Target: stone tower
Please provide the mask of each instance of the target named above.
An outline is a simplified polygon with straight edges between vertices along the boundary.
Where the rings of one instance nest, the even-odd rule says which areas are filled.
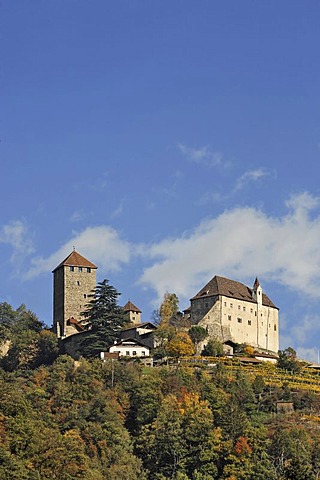
[[[83,320],[81,314],[89,300],[88,296],[96,286],[96,273],[97,267],[91,262],[74,250],[53,270],[54,279],[53,292],[53,328],[59,339],[73,334],[78,333],[84,329]]]
[[[129,300],[125,306],[123,308],[126,314],[129,321],[134,324],[140,324],[141,322],[141,310],[137,307]]]

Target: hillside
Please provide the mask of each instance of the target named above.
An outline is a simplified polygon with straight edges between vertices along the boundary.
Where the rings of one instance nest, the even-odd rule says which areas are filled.
[[[56,337],[23,304],[16,310],[4,302],[0,306],[0,344],[6,347],[0,360],[0,480],[70,480],[74,479],[95,480],[315,480],[320,477],[320,377],[317,371],[297,363],[294,350],[289,348],[279,353],[279,364],[292,367],[295,372],[249,357],[175,357],[161,366],[146,367],[137,359],[108,360],[104,363],[98,358],[72,358],[60,352]]]
[[[1,448],[0,479],[42,479],[131,480],[140,479],[213,480],[317,479],[320,473],[319,426],[320,396],[318,375],[303,371],[298,377],[288,374],[271,365],[243,366],[236,362],[221,360],[208,367],[204,364],[174,365],[147,369],[138,363],[118,362],[80,359],[76,362],[67,356],[59,356],[53,364],[32,369],[22,369],[10,372],[0,371],[0,428]],[[289,408],[289,413],[275,413],[284,402]]]

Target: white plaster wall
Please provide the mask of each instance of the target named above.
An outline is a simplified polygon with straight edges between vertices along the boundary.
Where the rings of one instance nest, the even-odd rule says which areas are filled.
[[[149,349],[145,347],[140,346],[122,345],[114,345],[110,347],[109,351],[110,353],[114,353],[119,352],[119,356],[128,356],[126,352],[129,352],[129,356],[136,357],[145,357],[149,356]],[[136,353],[136,355],[133,355],[134,350]]]
[[[215,336],[224,341],[231,340],[239,344],[244,343],[274,352],[278,352],[279,346],[279,336],[278,313],[278,309],[251,302],[222,296],[204,313],[204,301],[209,299],[200,299],[193,303],[192,308],[192,323],[195,323],[194,319],[198,319],[197,323],[208,330],[209,337]],[[200,313],[203,313],[200,319]],[[195,304],[199,301],[199,305]]]

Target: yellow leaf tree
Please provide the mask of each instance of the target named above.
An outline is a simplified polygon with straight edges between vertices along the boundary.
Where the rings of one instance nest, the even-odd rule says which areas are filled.
[[[176,357],[193,355],[195,351],[194,345],[190,337],[187,333],[183,332],[179,332],[171,339],[167,345],[166,349],[169,355]]]
[[[164,296],[162,303],[159,310],[160,320],[160,324],[163,326],[168,326],[170,320],[173,316],[177,314],[179,305],[179,301],[177,295],[173,293],[166,293]]]

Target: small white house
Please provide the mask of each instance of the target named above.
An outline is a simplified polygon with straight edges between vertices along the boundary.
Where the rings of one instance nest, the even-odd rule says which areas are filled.
[[[124,356],[131,357],[148,357],[150,354],[150,349],[136,340],[131,338],[126,339],[119,340],[119,341],[109,348],[109,353],[118,353],[120,357]]]

